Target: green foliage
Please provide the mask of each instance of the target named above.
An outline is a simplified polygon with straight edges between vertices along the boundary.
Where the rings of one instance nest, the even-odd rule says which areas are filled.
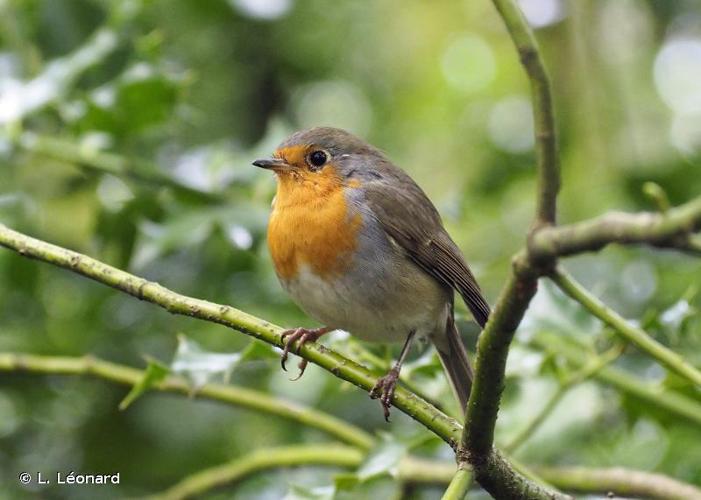
[[[437,205],[492,303],[532,217],[535,187],[527,86],[512,45],[489,2],[438,2],[194,1],[8,0],[0,3],[0,222],[133,271],[183,293],[232,305],[281,325],[312,325],[283,293],[274,277],[265,246],[265,223],[275,184],[268,174],[249,165],[253,159],[269,154],[281,139],[300,126],[335,125],[349,128],[381,147],[416,178]],[[141,495],[164,489],[191,473],[239,458],[262,446],[321,441],[320,433],[253,412],[148,392],[170,371],[189,375],[195,387],[233,370],[232,382],[311,405],[374,433],[383,432],[378,446],[357,471],[334,478],[338,471],[305,468],[250,478],[237,487],[241,498],[388,498],[400,489],[391,469],[407,450],[429,457],[448,457],[446,448],[397,411],[385,425],[378,403],[313,366],[294,384],[280,369],[275,350],[214,325],[176,317],[78,277],[0,251],[0,351],[69,355],[91,354],[139,367],[144,356],[173,363],[150,361],[143,380],[129,391],[92,379],[2,373],[0,377],[0,498],[95,498],[94,490],[65,489],[54,484],[38,489],[21,488],[16,478],[19,471],[121,473],[122,485],[99,489],[101,499]],[[679,107],[683,94],[665,52],[678,37],[701,43],[684,19],[701,13],[694,2],[610,2],[555,2],[566,10],[537,31],[554,81],[563,161],[562,221],[574,221],[612,209],[665,209],[701,192],[698,109]],[[637,466],[701,485],[701,429],[688,419],[608,382],[592,367],[602,358],[655,393],[679,395],[692,405],[701,405],[700,391],[631,347],[624,349],[610,331],[557,291],[543,285],[517,335],[498,424],[497,445],[509,444],[563,384],[567,393],[515,455],[523,463]],[[608,304],[696,366],[701,366],[701,298],[695,283],[701,272],[700,260],[672,252],[613,248],[567,261],[569,271]],[[412,386],[450,410],[454,404],[434,354],[413,355],[403,374]],[[327,342],[379,372],[387,366],[382,350],[338,335]],[[563,354],[553,337],[593,362],[582,367]],[[422,487],[409,492],[408,498],[438,498],[441,491]],[[469,347],[475,344],[475,327],[459,322]],[[286,7],[280,12],[251,10],[250,5]]]

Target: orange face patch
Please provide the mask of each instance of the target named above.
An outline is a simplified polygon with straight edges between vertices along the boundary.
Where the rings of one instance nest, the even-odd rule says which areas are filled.
[[[296,276],[302,263],[308,265],[314,274],[321,277],[328,277],[343,271],[349,263],[350,256],[357,246],[357,236],[361,222],[360,214],[350,215],[342,181],[332,163],[327,165],[317,172],[312,172],[304,167],[306,148],[299,145],[276,152],[276,156],[283,157],[289,164],[300,167],[293,171],[278,173],[278,187],[268,229],[268,245],[277,273],[282,279],[289,280]]]
[[[274,152],[273,157],[283,159],[289,164],[301,169],[305,167],[306,163],[306,155],[309,151],[309,146],[301,145],[296,145],[278,149]]]

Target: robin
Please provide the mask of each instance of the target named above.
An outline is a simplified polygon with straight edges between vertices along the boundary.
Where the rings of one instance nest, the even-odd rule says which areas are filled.
[[[404,342],[399,358],[388,373],[378,380],[370,395],[381,400],[386,420],[402,364],[415,338],[427,338],[434,344],[456,397],[464,410],[471,390],[472,373],[466,352],[454,322],[454,290],[459,293],[479,325],[484,326],[491,311],[461,252],[444,228],[438,211],[423,191],[408,174],[394,164],[379,150],[348,132],[337,128],[319,127],[296,132],[283,142],[269,159],[257,159],[252,165],[273,171],[278,182],[268,229],[268,246],[280,284],[305,312],[325,326],[318,328],[295,328],[283,332],[284,348],[281,361],[283,370],[289,353],[296,341],[296,353],[305,342],[314,341],[329,331],[342,328],[362,340],[378,342]],[[307,363],[304,359],[299,366],[301,376]]]

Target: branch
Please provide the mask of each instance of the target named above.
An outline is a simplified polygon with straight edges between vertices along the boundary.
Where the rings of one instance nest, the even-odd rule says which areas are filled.
[[[588,379],[597,373],[601,369],[617,359],[623,351],[618,348],[614,348],[602,355],[592,358],[590,362],[584,364],[580,371],[569,376],[564,380],[560,379],[558,388],[541,409],[522,429],[504,449],[509,453],[513,453],[529,439],[543,423],[554,410],[565,395],[572,387]]]
[[[165,491],[148,497],[149,500],[181,500],[226,485],[231,486],[254,474],[276,468],[306,465],[318,465],[357,468],[365,457],[355,448],[332,445],[298,445],[255,450],[252,454],[223,465],[197,472]],[[697,500],[700,491],[695,487],[661,474],[615,468],[611,469],[591,469],[583,467],[537,467],[537,471],[551,483],[561,488],[592,493],[614,491],[621,494],[642,495],[651,498]],[[415,484],[448,484],[455,475],[455,466],[452,462],[431,460],[415,457],[405,457],[399,462],[396,476],[404,482]],[[469,483],[469,473],[465,472],[459,476],[462,484]],[[464,498],[457,495],[448,498]]]
[[[205,384],[193,394],[192,388],[184,378],[169,375],[166,379],[150,387],[149,390],[173,393],[226,403],[278,416],[321,431],[339,439],[365,453],[370,450],[375,443],[374,438],[364,430],[323,412],[280,399],[252,390],[231,385],[215,384]],[[36,355],[0,352],[0,371],[68,375],[87,375],[132,387],[144,378],[144,371],[100,359],[92,356],[74,357]],[[399,464],[400,477],[413,483],[447,484],[456,469],[452,462],[443,462],[415,457],[405,457]]]
[[[496,306],[478,341],[474,380],[466,412],[466,419],[458,455],[459,463],[465,461],[471,464],[478,482],[495,497],[546,498],[565,498],[565,496],[543,488],[514,471],[496,465],[500,456],[493,448],[494,432],[501,396],[504,386],[506,360],[513,336],[536,290],[538,276],[527,253],[522,252],[515,258],[512,272],[497,301]],[[560,182],[559,162],[550,85],[535,37],[523,16],[513,0],[493,0],[513,40],[530,81],[532,93],[538,174],[538,192],[534,230],[554,224],[556,219],[556,200]]]
[[[472,475],[464,462],[458,467],[442,497],[442,500],[464,500],[472,483]]]
[[[623,393],[628,394],[648,404],[648,405],[683,418],[693,425],[701,426],[701,403],[687,396],[642,382],[638,378],[612,366],[605,366],[598,360],[592,356],[587,356],[582,346],[568,342],[560,335],[544,331],[538,333],[528,344],[545,352],[549,352],[563,357],[572,365],[578,368],[583,368],[592,364],[600,364],[600,368],[592,374],[593,378],[613,387]]]
[[[304,445],[255,450],[247,456],[217,467],[204,470],[187,477],[179,483],[161,493],[146,498],[150,500],[179,500],[189,498],[201,494],[214,488],[235,483],[257,472],[268,469],[280,467],[297,467],[307,465],[320,465],[353,468],[359,466],[363,458],[363,453],[355,448],[343,446],[326,445]]]
[[[537,431],[558,405],[562,399],[567,393],[570,388],[569,384],[560,384],[556,390],[538,412],[518,433],[504,448],[508,453],[514,453]]]
[[[536,289],[537,275],[531,272],[526,263],[524,254],[519,254],[514,261],[514,268],[478,341],[474,380],[467,408],[465,425],[458,454],[458,463],[470,463],[477,480],[491,495],[497,498],[516,497],[530,499],[570,498],[558,493],[550,491],[516,472],[493,447],[494,433],[501,395],[504,387],[506,359],[515,332]]]
[[[550,82],[535,36],[516,4],[513,0],[492,0],[500,14],[518,51],[521,62],[529,78],[532,92],[535,136],[535,148],[538,170],[538,191],[535,226],[539,227],[554,224],[556,219],[556,200],[560,185],[560,170]]]
[[[665,367],[690,381],[697,386],[701,386],[701,372],[685,361],[681,356],[667,348],[652,338],[643,330],[632,325],[614,311],[608,307],[591,294],[567,274],[563,271],[556,269],[549,276],[565,294],[581,304],[592,314],[611,327],[625,339],[656,360]]]
[[[103,263],[87,256],[32,238],[0,224],[0,245],[17,252],[21,255],[56,265],[161,307],[174,314],[189,316],[211,322],[218,323],[278,347],[283,347],[281,336],[283,329],[266,321],[229,306],[181,295],[162,286]],[[453,447],[457,446],[462,430],[459,422],[447,416],[425,401],[401,387],[397,387],[393,400],[393,405],[429,429]],[[377,377],[355,362],[319,344],[308,342],[299,351],[300,356],[330,372],[337,377],[347,381],[368,392],[374,387]]]
[[[375,440],[370,434],[359,428],[329,414],[281,399],[272,397],[260,392],[227,384],[205,384],[193,394],[191,385],[182,377],[170,376],[160,383],[154,385],[149,389],[218,401],[278,416],[321,431],[342,441],[366,451],[372,447]],[[91,356],[77,357],[63,357],[8,353],[0,353],[0,371],[13,371],[34,373],[76,375],[89,375],[132,387],[143,379],[144,371],[102,360]]]
[[[529,246],[529,251],[536,260],[550,260],[558,256],[567,256],[600,249],[612,243],[631,244],[648,244],[656,247],[671,248],[701,254],[701,242],[690,234],[701,229],[701,196],[663,213],[655,213],[647,212],[634,214],[618,212],[611,213],[589,220],[565,226],[543,228],[532,235]]]
[[[515,268],[499,297],[487,324],[478,339],[475,366],[475,375],[466,414],[466,423],[461,443],[469,452],[471,462],[480,457],[489,454],[494,440],[494,432],[501,394],[504,388],[505,368],[509,347],[515,332],[536,289],[536,276],[523,274],[519,278],[516,267],[520,266],[520,256],[514,263]]]
[[[665,475],[631,470],[623,468],[595,469],[580,467],[564,467],[560,468],[538,467],[536,470],[538,474],[554,484],[566,490],[593,493],[612,494],[616,496],[653,498],[675,500],[701,500],[701,490],[692,485],[678,481]]]

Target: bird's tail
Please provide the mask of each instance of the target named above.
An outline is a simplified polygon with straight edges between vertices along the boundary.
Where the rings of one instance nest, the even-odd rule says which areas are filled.
[[[440,359],[454,393],[460,404],[461,413],[464,413],[470,394],[472,383],[473,375],[467,353],[455,324],[451,313],[447,321],[445,335],[433,340]]]

